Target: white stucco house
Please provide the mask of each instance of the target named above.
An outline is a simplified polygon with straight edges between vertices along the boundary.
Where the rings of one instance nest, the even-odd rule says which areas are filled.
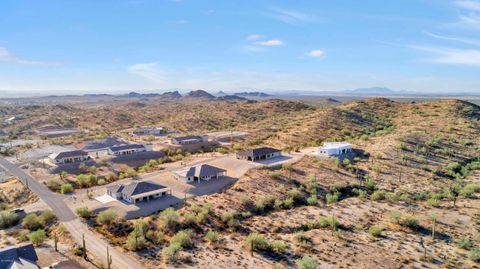
[[[107,194],[112,197],[118,200],[122,200],[126,202],[131,204],[135,204],[139,202],[148,202],[152,200],[157,199],[164,196],[171,195],[171,189],[167,187],[161,185],[146,181],[142,182],[133,182],[127,185],[121,184],[114,185],[107,188]]]
[[[324,142],[324,144],[322,147],[318,148],[318,155],[327,156],[339,156],[352,152],[352,146],[350,143],[344,142]]]
[[[211,179],[218,178],[222,177],[226,175],[226,170],[213,166],[206,164],[195,166],[190,167],[180,170],[174,172],[174,175],[177,179],[186,183],[192,182],[196,180],[199,182],[202,180],[208,181]]]
[[[88,153],[82,150],[75,150],[71,151],[66,151],[57,153],[53,153],[48,157],[56,164],[61,164],[76,163],[86,161],[90,159]]]
[[[138,136],[149,135],[157,136],[168,133],[168,129],[164,127],[143,127],[139,128],[136,128],[132,133]]]
[[[150,145],[138,144],[127,144],[125,145],[113,146],[108,149],[108,151],[109,155],[116,156],[127,155],[134,154],[139,152],[143,152],[150,151],[151,149]]]

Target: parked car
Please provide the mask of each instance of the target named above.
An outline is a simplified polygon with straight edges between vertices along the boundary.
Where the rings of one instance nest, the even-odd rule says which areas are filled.
[[[26,212],[23,210],[25,209],[20,208],[14,208],[16,209],[12,209],[11,212],[17,214]]]

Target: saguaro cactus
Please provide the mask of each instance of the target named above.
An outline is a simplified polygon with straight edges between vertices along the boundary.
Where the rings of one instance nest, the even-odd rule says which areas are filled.
[[[112,260],[112,256],[110,255],[108,245],[107,248],[107,269],[111,269]]]

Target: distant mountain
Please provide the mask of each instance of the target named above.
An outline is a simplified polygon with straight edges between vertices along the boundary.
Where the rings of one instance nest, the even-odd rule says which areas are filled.
[[[226,95],[218,97],[217,96],[216,100],[233,101],[249,101],[248,99],[240,96],[234,95]]]
[[[215,96],[203,90],[194,90],[196,91],[192,91],[186,94],[184,97],[199,98],[210,99],[215,99]]]
[[[384,87],[370,87],[368,88],[359,88],[351,90],[346,90],[343,92],[348,93],[365,95],[375,94],[376,95],[387,95],[396,94],[400,92]]]
[[[269,94],[261,92],[238,92],[240,93],[235,93],[233,94],[237,96],[248,97],[259,97],[264,98],[274,96]]]
[[[183,96],[177,91],[168,91],[170,92],[166,92],[160,95],[160,97],[175,99],[180,98]]]
[[[228,94],[221,90],[215,94],[214,95],[218,97],[221,97],[229,95]]]

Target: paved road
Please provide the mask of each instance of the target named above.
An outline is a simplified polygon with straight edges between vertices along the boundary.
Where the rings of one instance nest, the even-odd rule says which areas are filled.
[[[64,201],[64,196],[52,192],[44,185],[36,181],[33,177],[26,173],[21,169],[4,158],[0,156],[0,164],[3,168],[19,178],[21,182],[38,195],[40,199],[44,201],[53,211],[59,220],[59,221],[63,223],[75,241],[80,245],[82,244],[82,237],[84,234],[87,247],[87,251],[101,262],[104,263],[107,259],[106,251],[108,244],[107,242],[97,236],[88,229],[87,225],[80,221],[79,219],[66,204]],[[110,253],[112,257],[112,268],[119,269],[146,269],[143,265],[126,255],[114,249],[110,249]]]

